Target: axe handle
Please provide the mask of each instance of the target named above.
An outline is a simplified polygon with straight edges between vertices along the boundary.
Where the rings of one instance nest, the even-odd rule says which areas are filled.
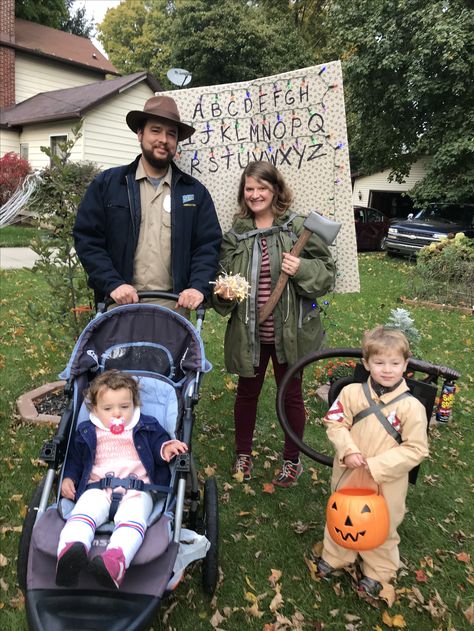
[[[266,320],[273,311],[284,290],[289,278],[288,274],[282,271],[281,271],[280,275],[273,291],[266,302],[259,311],[258,316],[258,323],[260,324]],[[299,256],[313,233],[309,230],[305,228],[294,245],[290,253],[294,256]]]

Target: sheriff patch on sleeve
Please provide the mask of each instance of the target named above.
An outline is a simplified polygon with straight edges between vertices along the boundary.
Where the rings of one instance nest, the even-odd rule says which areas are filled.
[[[188,194],[182,196],[182,201],[183,205],[194,206],[195,206],[194,199],[194,194]]]
[[[337,398],[325,416],[323,420],[326,422],[330,422],[334,421],[341,422],[344,420],[344,410],[341,402]]]

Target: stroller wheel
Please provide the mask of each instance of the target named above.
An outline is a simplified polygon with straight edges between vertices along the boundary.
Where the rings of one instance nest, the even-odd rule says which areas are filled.
[[[27,585],[27,572],[29,551],[32,533],[33,528],[36,520],[37,512],[45,484],[45,477],[40,483],[36,489],[28,506],[27,512],[24,520],[19,542],[17,564],[17,578],[20,589],[25,593]]]
[[[210,478],[206,480],[204,488],[203,513],[203,517],[204,533],[211,544],[206,556],[203,560],[202,571],[202,581],[203,591],[211,597],[214,593],[217,585],[218,577],[218,506],[217,487],[215,478]]]

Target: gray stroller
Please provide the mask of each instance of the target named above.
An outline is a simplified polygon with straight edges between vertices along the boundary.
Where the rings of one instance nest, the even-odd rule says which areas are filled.
[[[203,590],[211,596],[215,591],[218,575],[218,522],[217,489],[214,477],[207,479],[201,492],[192,452],[192,434],[202,375],[212,369],[206,359],[200,333],[205,310],[198,311],[196,326],[171,309],[147,303],[117,307],[107,312],[105,304],[80,335],[62,376],[66,381],[65,390],[70,400],[62,416],[55,436],[43,445],[40,458],[48,464],[47,474],[36,490],[30,503],[20,538],[18,558],[18,582],[25,595],[29,628],[36,631],[82,630],[137,631],[147,628],[161,602],[178,584],[188,564],[202,558]],[[60,532],[74,503],[59,496],[63,465],[68,456],[68,447],[75,428],[88,417],[82,393],[97,374],[113,368],[128,372],[139,380],[142,412],[157,418],[170,435],[188,443],[189,452],[178,456],[171,466],[171,481],[169,491],[157,494],[144,541],[131,565],[119,590],[107,589],[100,585],[91,573],[82,572],[77,587],[59,587],[55,585],[56,551]],[[109,522],[98,529],[90,554],[104,546],[114,526]],[[173,294],[154,292],[139,295],[145,297],[177,299]]]

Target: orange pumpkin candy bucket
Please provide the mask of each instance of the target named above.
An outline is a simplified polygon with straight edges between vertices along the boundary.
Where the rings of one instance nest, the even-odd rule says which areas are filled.
[[[373,489],[365,488],[355,488],[347,487],[333,492],[328,501],[326,511],[327,528],[332,539],[339,545],[345,548],[359,551],[370,550],[383,544],[387,537],[389,530],[389,514],[385,499],[381,494]]]

